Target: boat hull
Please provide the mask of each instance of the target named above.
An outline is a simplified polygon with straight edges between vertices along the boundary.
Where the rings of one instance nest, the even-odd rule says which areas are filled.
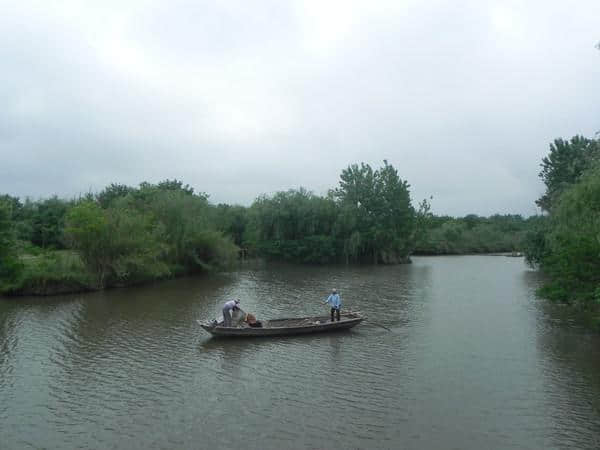
[[[323,316],[292,319],[280,319],[268,321],[263,321],[264,326],[260,328],[244,327],[224,327],[220,325],[213,325],[204,323],[200,323],[202,328],[214,336],[225,337],[247,337],[280,336],[320,333],[350,329],[363,321],[363,317],[356,314],[343,314],[340,321],[331,322],[329,318]]]

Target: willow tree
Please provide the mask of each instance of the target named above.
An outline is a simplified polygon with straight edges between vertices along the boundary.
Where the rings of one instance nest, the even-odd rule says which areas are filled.
[[[247,242],[259,253],[266,257],[306,263],[322,263],[334,261],[337,257],[334,228],[337,214],[335,202],[330,198],[320,197],[305,189],[301,188],[276,193],[272,197],[262,196],[255,201],[248,212],[248,229],[246,235]]]

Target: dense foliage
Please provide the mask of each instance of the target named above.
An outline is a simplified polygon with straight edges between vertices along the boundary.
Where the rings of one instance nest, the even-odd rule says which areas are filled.
[[[377,170],[364,163],[351,165],[341,172],[339,185],[322,197],[301,188],[258,197],[250,207],[211,204],[206,195],[177,180],[168,180],[155,184],[145,182],[136,187],[113,183],[98,193],[67,201],[54,197],[39,201],[3,196],[0,212],[0,226],[3,291],[17,293],[37,293],[42,294],[120,286],[200,271],[211,271],[231,266],[237,258],[247,256],[302,263],[354,263],[383,264],[408,262],[411,253],[444,254],[512,251],[521,249],[523,236],[534,220],[513,216],[494,216],[487,218],[470,215],[463,218],[436,217],[431,214],[429,202],[424,200],[416,210],[411,203],[408,183],[400,178],[396,169],[386,161]]]
[[[563,192],[571,186],[579,181],[582,174],[594,164],[600,156],[600,141],[586,138],[581,136],[575,136],[569,141],[561,139],[556,139],[550,146],[550,151],[549,155],[543,158],[541,165],[542,169],[539,175],[546,186],[546,191],[541,198],[535,202],[545,211],[551,211],[553,205],[561,194]]]
[[[259,197],[248,210],[248,223],[245,244],[255,253],[273,259],[301,262],[325,263],[336,259],[336,239],[334,231],[337,215],[337,207],[332,199],[319,197],[303,189],[280,192],[269,198],[265,196]]]
[[[192,188],[176,180],[167,180],[157,184],[143,183],[137,188],[112,184],[98,194],[71,201],[64,201],[55,197],[37,202],[27,200],[24,204],[12,197],[4,196],[0,210],[2,276],[3,284],[0,288],[6,292],[26,292],[43,294],[64,291],[95,289],[130,284],[193,272],[218,269],[231,265],[238,253],[238,248],[219,227],[214,206],[210,205],[205,194],[195,194]],[[221,221],[227,221],[228,214],[220,214]]]
[[[21,265],[17,259],[16,238],[12,219],[13,209],[12,211],[13,204],[6,198],[0,198],[0,291],[12,289],[21,271]]]
[[[523,247],[525,235],[533,226],[537,220],[536,216],[526,219],[518,215],[494,215],[488,218],[475,215],[468,215],[461,218],[456,218],[445,216],[435,216],[430,218],[428,222],[427,233],[416,248],[415,252],[421,254],[460,254],[479,253],[520,252]]]
[[[418,240],[419,226],[427,212],[416,211],[411,204],[408,183],[400,179],[395,168],[385,161],[380,169],[374,170],[368,164],[352,165],[342,171],[339,186],[323,197],[302,189],[279,192],[270,197],[261,196],[249,207],[210,204],[208,197],[177,180],[166,180],[157,184],[141,183],[137,188],[113,183],[97,194],[89,194],[82,198],[66,201],[55,197],[38,201],[3,196],[1,215],[2,230],[3,292],[53,293],[63,290],[98,289],[173,276],[184,273],[219,269],[230,265],[240,255],[307,263],[348,262],[391,263],[407,261]]]
[[[384,167],[374,172],[369,165],[352,165],[342,172],[339,188],[334,191],[334,196],[338,201],[341,211],[341,236],[346,260],[397,262],[405,260],[412,251],[415,238],[416,213],[411,203],[408,183],[400,179],[395,168],[384,161]]]
[[[546,191],[538,202],[549,214],[528,233],[525,249],[527,258],[530,264],[539,266],[551,279],[540,292],[550,299],[587,306],[600,303],[600,166],[598,159],[600,152],[600,142],[576,136],[570,141],[557,140],[550,147],[550,153],[542,162],[542,170],[540,175],[546,186]]]
[[[342,262],[394,263],[406,261],[414,246],[416,219],[416,213],[411,204],[407,182],[400,179],[395,169],[384,160],[384,167],[374,171],[368,164],[352,165],[342,171],[339,186],[324,197],[317,196],[303,189],[279,192],[271,197],[262,196],[255,201],[248,211],[248,227],[246,244],[258,254],[274,259],[313,263]]]

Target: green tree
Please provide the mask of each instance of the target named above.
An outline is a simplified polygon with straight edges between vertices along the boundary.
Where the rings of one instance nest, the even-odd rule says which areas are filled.
[[[64,220],[68,207],[67,202],[58,198],[56,195],[51,198],[37,202],[37,206],[32,223],[32,242],[37,245],[43,248],[55,248],[57,249],[64,248],[63,234],[64,228]]]
[[[428,218],[427,223],[428,230],[424,239],[417,241],[416,253],[433,254],[459,254],[518,251],[522,249],[525,234],[532,226],[519,215],[495,215],[488,217],[482,217],[470,214],[461,218],[456,218],[445,216],[432,216]]]
[[[573,301],[584,304],[600,303],[600,165],[589,170],[581,177],[580,181],[564,191],[556,200],[544,243],[548,250],[541,257],[541,268],[550,275],[551,281],[541,292],[552,299],[569,302]]]
[[[110,185],[103,189],[100,193],[96,195],[96,199],[100,205],[104,208],[108,208],[111,204],[111,203],[117,199],[125,197],[134,191],[134,188],[128,186],[123,184],[111,183]]]
[[[0,202],[10,209],[13,219],[17,218],[19,213],[23,206],[18,197],[15,197],[5,194],[0,195]]]
[[[272,197],[261,196],[253,204],[248,212],[248,223],[246,237],[246,243],[259,253],[270,258],[301,262],[323,263],[335,260],[336,256],[336,246],[335,237],[332,232],[336,219],[336,206],[332,199],[320,197],[300,187],[301,189],[275,193]]]
[[[586,305],[600,301],[600,281],[597,275],[600,271],[600,204],[600,141],[576,136],[569,141],[558,139],[550,146],[550,154],[543,159],[540,176],[546,185],[546,192],[537,202],[549,215],[531,221],[532,228],[527,234],[524,247],[527,260],[531,265],[539,266],[549,277],[549,281],[541,290],[542,295],[555,300]]]
[[[66,217],[66,236],[72,248],[78,251],[85,264],[96,280],[96,287],[101,288],[106,286],[107,277],[109,276],[113,259],[112,250],[109,243],[112,238],[108,221],[102,208],[96,203],[88,201],[84,201],[70,209]]]
[[[205,198],[195,196],[184,191],[167,189],[155,192],[147,206],[154,216],[161,224],[164,230],[165,241],[168,246],[167,259],[174,264],[180,264],[185,267],[198,265],[198,256],[193,244],[197,237],[198,232],[210,229],[210,217],[209,204]]]
[[[22,269],[22,264],[19,262],[16,249],[16,240],[13,221],[12,220],[12,204],[6,201],[6,199],[0,199],[0,292],[4,292],[10,290],[16,281]]]
[[[240,247],[244,246],[244,236],[248,220],[247,208],[237,205],[218,204],[215,209],[215,223],[218,230],[231,237],[236,245]]]
[[[542,197],[535,202],[545,211],[550,211],[557,197],[566,189],[578,181],[583,172],[592,166],[595,161],[597,161],[600,155],[600,143],[598,140],[590,139],[580,136],[575,136],[569,141],[561,139],[556,139],[550,145],[550,153],[542,159],[540,177],[546,186],[546,191]]]
[[[548,216],[540,216],[529,217],[527,229],[524,237],[522,246],[526,261],[531,267],[539,267],[544,259],[549,256],[550,249],[547,240],[547,236],[550,231],[550,220]]]
[[[171,180],[167,179],[166,180],[159,182],[157,186],[158,190],[170,191],[174,191],[181,192],[188,195],[194,195],[194,189],[187,184],[183,186],[183,182],[175,179]],[[207,199],[208,196],[205,194],[200,194],[198,195]]]
[[[155,223],[151,214],[146,214],[117,205],[104,211],[96,202],[84,201],[72,208],[67,215],[66,235],[73,249],[78,251],[84,263],[96,281],[97,288],[118,284],[126,284],[169,276],[171,273],[167,264],[162,260],[166,247],[161,242],[162,228]]]
[[[204,193],[194,194],[192,189],[178,181],[167,181],[157,185],[143,183],[133,194],[124,200],[128,203],[128,207],[140,211],[149,211],[163,230],[163,241],[166,247],[164,255],[165,261],[171,266],[174,273],[188,272],[199,270],[211,270],[229,266],[237,257],[239,249],[232,241],[232,237],[227,237],[218,228],[216,221],[216,208],[208,202],[208,196]]]
[[[384,165],[380,170],[373,170],[368,164],[352,165],[341,172],[339,187],[332,192],[341,209],[340,219],[351,227],[340,225],[343,235],[345,256],[347,260],[391,263],[405,261],[413,248],[415,225],[415,211],[411,204],[409,192],[409,184],[399,178],[397,170],[385,160]]]
[[[13,199],[13,219],[19,240],[28,241],[35,245],[45,249],[60,249],[64,248],[64,218],[70,203],[55,196],[48,199],[33,201],[27,198],[23,205],[17,199]]]

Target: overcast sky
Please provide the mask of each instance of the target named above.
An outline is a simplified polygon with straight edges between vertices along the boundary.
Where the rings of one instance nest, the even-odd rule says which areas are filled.
[[[177,178],[210,195],[211,201],[249,205],[257,195],[303,186],[320,195],[338,184],[340,172],[351,163],[366,162],[378,168],[386,158],[410,184],[414,204],[431,195],[434,213],[456,215],[505,213],[536,214],[534,201],[544,189],[538,178],[539,164],[553,138],[581,134],[591,137],[600,129],[600,52],[594,47],[600,40],[600,1],[512,1],[370,0],[106,1],[8,1],[0,0],[0,193],[43,198],[56,194],[63,198],[101,189],[112,182],[136,186],[141,182]]]

